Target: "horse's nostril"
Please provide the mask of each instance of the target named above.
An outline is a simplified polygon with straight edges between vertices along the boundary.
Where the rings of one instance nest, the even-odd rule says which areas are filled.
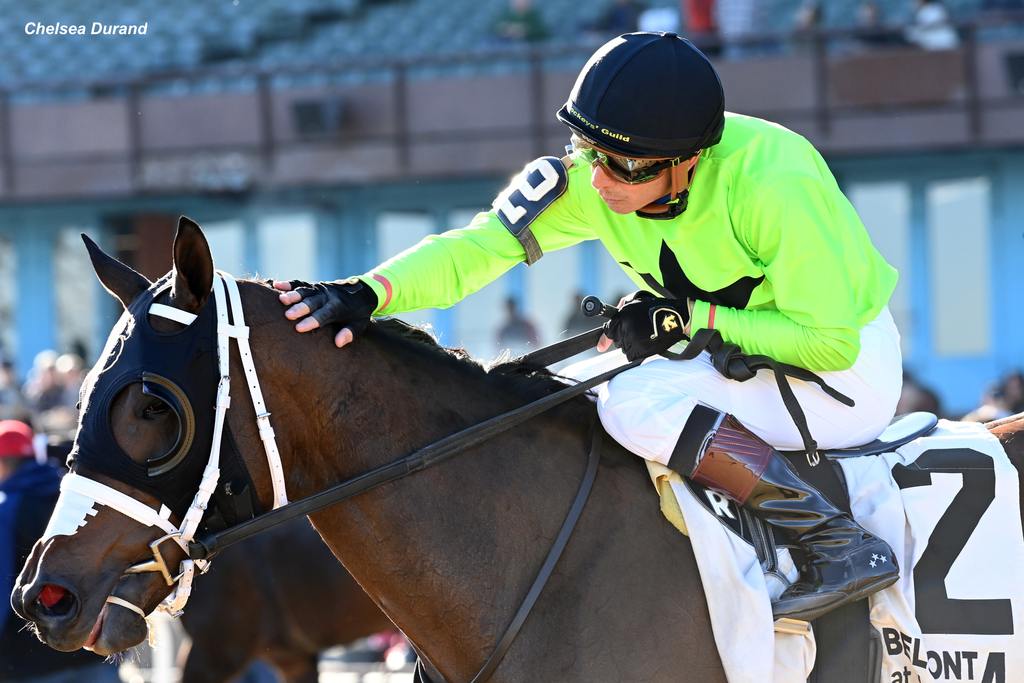
[[[75,604],[75,598],[71,593],[62,587],[54,584],[47,584],[42,587],[35,601],[43,608],[44,613],[49,615],[58,617],[66,615],[71,611]]]

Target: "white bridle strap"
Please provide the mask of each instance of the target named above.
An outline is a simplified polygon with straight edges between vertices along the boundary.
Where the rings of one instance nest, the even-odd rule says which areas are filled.
[[[187,326],[192,324],[198,317],[194,314],[190,313],[177,308],[158,303],[152,303],[149,309],[149,314],[169,319]]]
[[[213,284],[213,296],[216,304],[218,333],[217,342],[219,377],[215,405],[215,419],[209,457],[194,499],[181,524],[181,537],[186,543],[191,540],[200,523],[218,483],[220,474],[219,465],[220,451],[226,414],[230,406],[229,338],[225,331],[229,324],[223,278],[217,277]]]
[[[107,597],[105,602],[125,608],[139,615],[144,619],[146,619],[147,615],[142,609],[131,603],[115,596],[112,595]]]
[[[235,323],[229,332],[236,340],[255,412],[260,437],[263,443],[271,476],[274,496],[274,509],[288,504],[284,472],[276,442],[275,433],[270,422],[270,414],[266,408],[254,363],[249,342],[249,328],[242,324],[244,318],[241,302],[241,298],[236,282],[229,274],[220,273],[227,288],[232,310],[232,317]]]
[[[101,483],[74,473],[69,473],[63,477],[61,484],[61,492],[77,493],[103,505],[114,509],[148,527],[156,527],[168,534],[176,534],[179,530],[169,521],[170,510],[164,506],[158,511],[113,488]],[[187,550],[187,544],[181,544],[183,548]]]
[[[169,521],[171,511],[163,505],[159,512],[109,486],[73,473],[65,476],[62,483],[62,495],[56,509],[66,511],[52,518],[45,537],[62,534],[71,535],[87,522],[87,516],[96,514],[94,502],[112,508],[148,527],[157,526],[186,551],[200,523],[220,479],[219,458],[227,411],[230,407],[230,340],[235,338],[254,407],[260,436],[265,449],[273,487],[275,509],[288,503],[283,469],[274,434],[259,383],[249,343],[249,328],[245,325],[240,293],[232,275],[218,271],[212,290],[217,314],[217,344],[219,379],[215,403],[215,419],[208,461],[194,497],[178,528]],[[158,609],[172,613],[180,613],[189,597],[195,570],[207,571],[209,562],[185,559],[182,563],[174,592],[166,598]],[[193,324],[197,317],[193,314],[161,304],[151,304],[149,313],[187,325]],[[141,609],[119,598],[111,596],[107,601],[146,616]],[[156,559],[166,573],[159,547],[163,539],[154,543]]]

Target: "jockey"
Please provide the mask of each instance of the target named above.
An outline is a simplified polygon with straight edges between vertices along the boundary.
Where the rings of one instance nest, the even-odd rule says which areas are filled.
[[[341,325],[334,342],[343,347],[365,328],[371,316],[451,305],[488,284],[519,262],[532,263],[545,252],[597,238],[642,290],[623,300],[597,346],[603,352],[616,343],[630,360],[652,356],[641,365],[615,377],[599,392],[598,410],[606,431],[632,452],[724,493],[797,541],[807,558],[800,578],[772,606],[776,617],[810,619],[894,583],[899,575],[891,550],[803,481],[776,449],[804,448],[770,371],[739,384],[714,370],[706,354],[686,362],[656,356],[703,328],[714,329],[748,354],[762,354],[811,371],[856,402],[853,408],[839,403],[811,382],[790,381],[820,448],[850,447],[875,439],[893,418],[902,382],[899,335],[887,308],[898,274],[875,250],[862,224],[819,153],[805,138],[771,122],[724,112],[723,88],[711,63],[693,44],[671,33],[631,33],[608,41],[586,63],[557,118],[572,130],[569,155],[536,159],[467,227],[432,236],[359,277],[296,288],[285,282],[274,283],[298,331],[307,332],[323,325]]]

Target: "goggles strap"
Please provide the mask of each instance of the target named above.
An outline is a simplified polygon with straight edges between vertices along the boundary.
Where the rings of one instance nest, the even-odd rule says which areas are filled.
[[[635,213],[640,217],[656,219],[668,219],[676,217],[686,210],[688,198],[688,191],[693,179],[696,167],[699,163],[699,157],[692,167],[686,168],[686,159],[671,166],[669,170],[669,191],[666,202],[659,200],[641,208]]]

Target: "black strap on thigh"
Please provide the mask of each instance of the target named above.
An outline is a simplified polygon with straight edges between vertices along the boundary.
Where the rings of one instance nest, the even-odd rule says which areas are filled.
[[[702,351],[707,351],[716,370],[725,377],[741,382],[754,378],[758,370],[767,369],[773,372],[783,401],[801,437],[808,462],[812,467],[820,461],[817,443],[810,434],[805,415],[786,378],[791,377],[816,384],[832,398],[850,407],[856,405],[852,399],[831,387],[815,373],[800,367],[780,362],[766,355],[744,355],[738,345],[724,341],[718,330],[704,328],[697,331],[681,354],[667,351],[661,355],[674,360],[690,360],[696,358]]]

